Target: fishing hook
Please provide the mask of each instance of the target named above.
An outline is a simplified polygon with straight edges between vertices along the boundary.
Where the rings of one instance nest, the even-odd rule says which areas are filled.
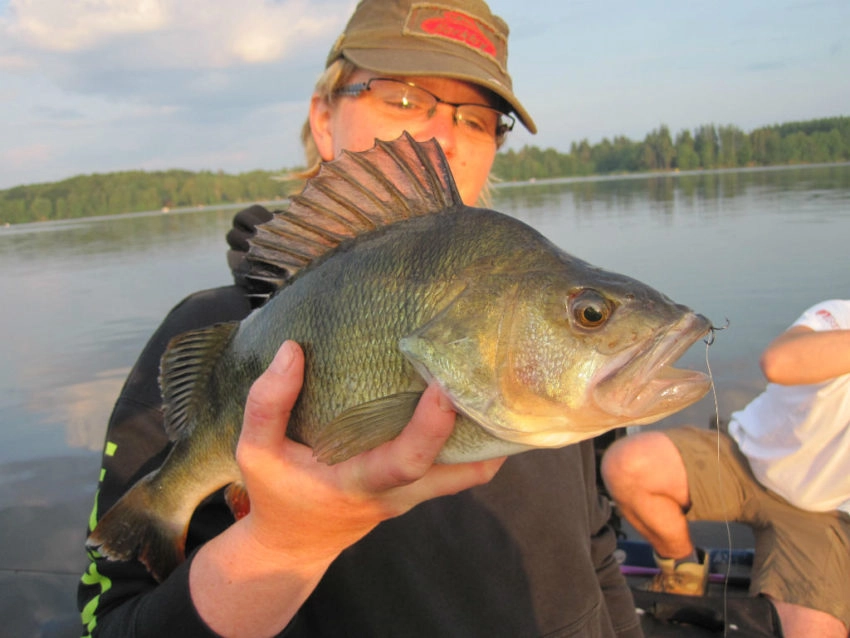
[[[718,327],[713,325],[709,326],[710,334],[703,342],[708,346],[712,346],[714,342],[716,337],[716,332],[724,330],[728,328],[730,324],[730,320],[727,318],[725,318],[725,323],[722,327]]]

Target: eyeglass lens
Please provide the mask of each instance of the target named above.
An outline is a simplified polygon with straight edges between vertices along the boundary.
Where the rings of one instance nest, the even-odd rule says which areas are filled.
[[[514,126],[512,117],[486,105],[468,104],[456,104],[443,101],[423,88],[398,80],[378,78],[372,78],[365,88],[386,114],[402,119],[425,121],[433,116],[440,101],[454,107],[454,119],[459,128],[473,138],[482,138],[491,140],[504,134]]]

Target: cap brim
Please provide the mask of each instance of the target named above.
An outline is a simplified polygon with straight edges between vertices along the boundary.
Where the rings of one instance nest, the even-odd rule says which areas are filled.
[[[426,76],[444,77],[469,82],[488,89],[506,101],[521,122],[530,133],[537,134],[537,128],[533,120],[514,94],[511,88],[502,83],[482,65],[476,65],[451,53],[443,53],[434,50],[433,46],[421,49],[412,49],[408,46],[400,47],[398,42],[388,42],[386,48],[343,48],[342,54],[355,65],[366,70],[389,75],[410,76]]]

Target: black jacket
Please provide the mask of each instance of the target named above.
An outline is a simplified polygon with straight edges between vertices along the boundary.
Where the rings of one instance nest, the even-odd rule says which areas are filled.
[[[632,637],[642,636],[631,594],[612,555],[617,538],[608,524],[609,506],[597,493],[595,454],[590,441],[556,450],[532,451],[509,458],[491,483],[421,504],[406,514],[383,523],[337,558],[283,635],[289,637],[373,636],[486,638],[531,636]],[[257,206],[238,213],[228,239],[231,245],[229,259],[238,285],[195,293],[176,306],[153,335],[127,379],[109,423],[102,475],[92,520],[107,510],[137,479],[160,464],[168,450],[157,380],[159,359],[171,337],[193,328],[245,318],[263,291],[244,278],[244,251],[254,223],[265,220],[269,214]],[[215,636],[198,617],[191,602],[188,583],[190,559],[158,585],[138,562],[110,562],[93,555],[77,592],[86,634],[97,637],[126,636],[157,638]],[[219,493],[199,508],[191,521],[187,553],[229,526],[234,520]]]

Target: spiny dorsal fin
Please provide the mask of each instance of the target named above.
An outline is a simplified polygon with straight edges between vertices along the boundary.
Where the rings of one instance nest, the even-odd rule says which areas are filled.
[[[257,233],[250,241],[248,259],[254,262],[251,276],[261,279],[279,278],[281,269],[292,275],[346,240],[405,219],[439,212],[462,204],[447,161],[435,139],[419,144],[406,132],[393,142],[377,141],[372,149],[357,153],[343,151],[339,158],[323,164],[315,177],[309,180],[301,194],[292,197],[288,210],[275,215],[271,221],[257,227]]]
[[[229,343],[233,333],[239,326],[238,322],[218,324],[178,335],[171,340],[161,360],[160,367],[160,385],[163,399],[165,416],[165,428],[171,440],[175,440],[191,433],[193,426],[193,415],[198,413],[198,404],[207,400],[205,396],[207,385],[206,380],[219,354]]]

